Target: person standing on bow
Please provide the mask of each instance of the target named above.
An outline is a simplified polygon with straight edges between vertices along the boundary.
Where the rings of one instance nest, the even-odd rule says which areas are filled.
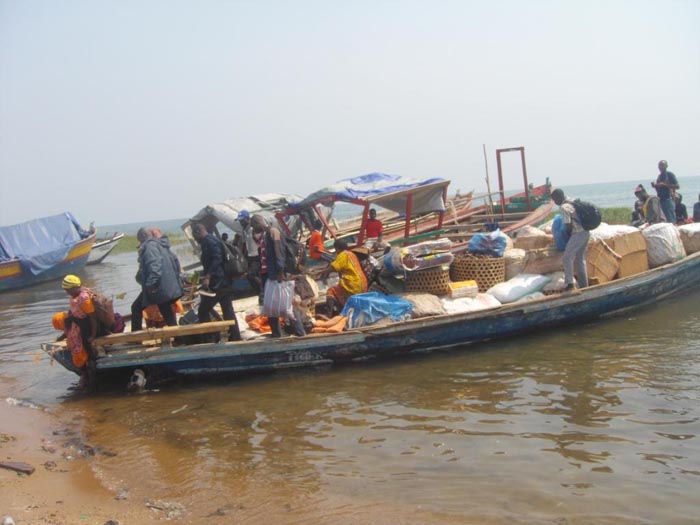
[[[201,245],[201,261],[203,268],[200,280],[203,290],[200,294],[200,303],[197,314],[200,323],[205,323],[211,320],[210,316],[216,304],[220,305],[224,320],[236,320],[233,303],[234,295],[232,280],[226,274],[224,268],[224,260],[225,256],[223,243],[207,230],[203,224],[197,222],[192,229],[194,238]],[[239,326],[237,322],[229,328],[229,341],[241,341]]]
[[[162,316],[168,326],[177,326],[177,319],[172,305],[183,296],[182,282],[180,276],[180,266],[176,256],[170,251],[167,237],[163,236],[159,238],[155,237],[151,229],[143,227],[137,231],[137,238],[139,242],[138,257],[139,266],[135,280],[141,285],[142,291],[131,305],[131,332],[142,331],[143,315],[143,309],[151,305],[157,305]]]
[[[567,199],[562,189],[555,189],[551,195],[552,200],[559,206],[562,221],[570,236],[566,244],[563,257],[565,284],[564,292],[575,290],[574,279],[574,267],[576,267],[576,281],[579,288],[584,288],[588,286],[588,281],[586,259],[586,254],[590,233],[584,229],[578,216],[572,200]]]
[[[675,191],[679,189],[679,185],[675,174],[667,170],[668,164],[666,160],[661,160],[658,164],[659,174],[655,182],[651,183],[652,187],[656,189],[660,204],[667,222],[674,224],[676,223],[675,202],[673,198]]]

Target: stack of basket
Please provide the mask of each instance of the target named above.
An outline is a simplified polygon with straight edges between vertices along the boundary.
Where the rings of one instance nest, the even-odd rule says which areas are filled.
[[[473,280],[478,283],[479,292],[482,293],[486,291],[494,285],[505,281],[505,259],[502,257],[493,257],[482,255],[467,254],[455,258],[450,267],[450,278],[456,282],[460,281]]]

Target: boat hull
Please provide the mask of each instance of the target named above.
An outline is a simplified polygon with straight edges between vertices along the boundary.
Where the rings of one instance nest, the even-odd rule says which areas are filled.
[[[106,258],[117,245],[124,236],[124,234],[119,233],[108,239],[100,240],[95,242],[90,251],[87,261],[87,265],[99,264]]]
[[[86,264],[92,247],[95,241],[96,234],[95,233],[76,243],[62,260],[45,271],[37,275],[31,273],[24,270],[18,260],[13,260],[0,263],[0,292],[2,292],[24,288],[48,281],[52,280],[61,279],[67,274],[79,272]]]
[[[331,335],[319,334],[301,338],[261,339],[242,342],[154,348],[138,351],[111,351],[96,362],[99,373],[129,372],[136,368],[168,375],[192,375],[237,374],[343,363],[393,357],[418,352],[428,352],[469,345],[479,342],[546,330],[588,321],[644,306],[697,287],[700,283],[700,252],[678,262],[631,277],[588,288],[580,292],[560,295],[529,302],[506,305],[492,310],[419,319],[378,328],[367,328]],[[48,344],[41,347],[74,372],[68,351],[55,345]]]

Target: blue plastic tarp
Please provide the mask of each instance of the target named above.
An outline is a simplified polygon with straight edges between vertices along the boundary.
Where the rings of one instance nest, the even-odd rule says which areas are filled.
[[[413,214],[425,213],[445,210],[443,198],[443,188],[449,184],[448,180],[441,178],[416,179],[381,173],[372,173],[342,180],[332,185],[312,193],[299,203],[292,206],[293,209],[305,208],[325,199],[350,200],[354,199],[371,200],[384,208],[400,213],[405,212],[407,196],[403,194],[393,195],[406,190],[411,190]]]
[[[66,212],[61,214],[38,219],[15,225],[0,227],[0,263],[18,258],[24,271],[28,271],[34,275],[38,275],[51,268],[64,259],[72,247],[89,233],[81,229],[74,217],[70,213]]]
[[[372,324],[384,318],[389,317],[395,321],[400,321],[409,318],[413,308],[413,304],[407,300],[396,296],[386,295],[376,292],[370,292],[351,296],[347,301],[340,315],[348,316],[348,328],[355,328]]]

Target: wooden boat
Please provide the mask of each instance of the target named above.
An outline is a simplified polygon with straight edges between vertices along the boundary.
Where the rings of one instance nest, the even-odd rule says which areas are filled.
[[[397,357],[416,352],[428,352],[453,348],[467,350],[467,345],[529,332],[537,332],[589,321],[642,307],[697,288],[700,283],[700,251],[679,261],[632,276],[587,288],[578,292],[555,295],[528,302],[514,303],[483,311],[422,318],[380,327],[367,327],[334,334],[313,334],[301,338],[257,339],[242,342],[172,346],[172,338],[204,330],[217,331],[225,330],[227,323],[158,329],[136,334],[114,334],[95,341],[104,351],[97,360],[98,375],[122,374],[124,380],[136,369],[143,369],[147,374],[190,375],[239,374],[323,365],[359,362],[369,359]],[[63,343],[47,343],[41,347],[66,368],[74,371],[69,352]]]
[[[37,219],[16,225],[0,227],[0,292],[28,287],[46,281],[63,278],[67,274],[79,272],[85,265],[96,237],[96,232],[83,230],[72,215],[67,212],[58,215]]]
[[[104,260],[118,244],[120,240],[124,237],[123,233],[116,232],[104,238],[97,239],[91,249],[87,262],[88,265],[98,264],[104,261]]]

